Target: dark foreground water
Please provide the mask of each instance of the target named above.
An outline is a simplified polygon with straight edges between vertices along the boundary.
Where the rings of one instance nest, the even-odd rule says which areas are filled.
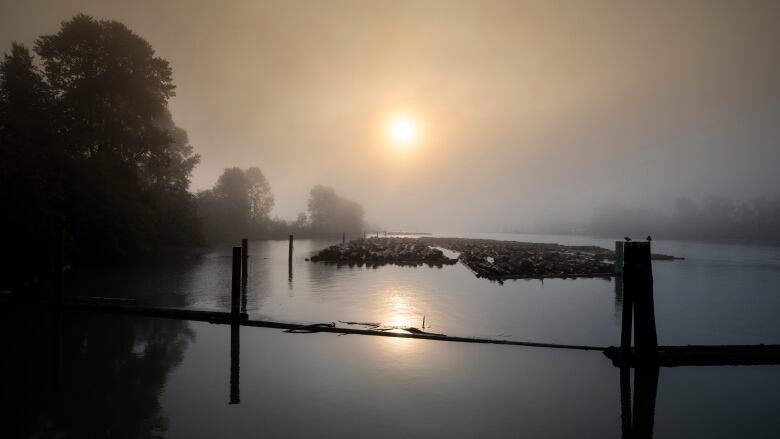
[[[240,328],[200,323],[68,312],[35,314],[3,308],[0,339],[4,346],[1,437],[479,437],[619,437],[632,410],[634,437],[646,437],[651,427],[655,437],[776,437],[780,428],[780,366],[706,367],[663,368],[658,375],[642,373],[621,385],[621,373],[601,353],[326,334],[286,334],[272,329]],[[286,241],[251,242],[250,282],[246,306],[252,317],[311,322],[350,320],[420,326],[424,314],[432,332],[563,343],[618,344],[620,304],[613,282],[594,279],[492,282],[476,278],[462,265],[439,268],[348,268],[307,263],[303,259],[329,242],[297,241],[292,279],[288,277]],[[654,251],[687,257],[685,261],[654,263],[657,324],[660,344],[780,343],[780,248],[669,242],[654,242]],[[229,248],[99,273],[75,273],[69,281],[70,294],[135,297],[141,304],[227,310],[230,272]],[[500,238],[612,246],[611,241],[586,238],[496,235]]]

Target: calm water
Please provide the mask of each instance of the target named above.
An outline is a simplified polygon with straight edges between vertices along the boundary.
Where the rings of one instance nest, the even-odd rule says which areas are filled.
[[[239,334],[222,325],[66,312],[22,318],[17,310],[4,309],[1,342],[10,347],[3,363],[5,377],[14,377],[3,391],[5,437],[240,437],[250,436],[325,437],[621,437],[621,372],[599,353],[321,334],[285,334],[271,329],[241,328]],[[287,241],[250,242],[250,276],[246,310],[254,317],[297,322],[363,321],[420,326],[424,315],[431,331],[449,334],[578,344],[617,345],[619,337],[620,302],[613,281],[591,279],[506,281],[503,285],[476,278],[464,266],[351,268],[305,262],[312,253],[333,241],[296,241],[292,280],[287,273]],[[780,343],[780,248],[655,241],[653,251],[687,257],[686,261],[654,262],[656,310],[659,340],[661,344]],[[654,407],[637,406],[633,417],[653,419],[654,437],[775,437],[780,429],[780,366],[661,368]],[[227,248],[98,273],[74,273],[68,281],[70,294],[135,297],[141,304],[229,310],[230,258]],[[477,237],[613,247],[613,240],[536,235],[471,235]],[[637,378],[636,388],[656,387],[655,379]]]

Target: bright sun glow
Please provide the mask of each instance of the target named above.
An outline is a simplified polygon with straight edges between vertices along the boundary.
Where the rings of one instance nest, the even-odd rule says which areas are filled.
[[[414,145],[418,139],[419,133],[419,128],[414,118],[408,115],[399,115],[390,119],[387,125],[387,136],[393,146],[399,149],[406,149]]]

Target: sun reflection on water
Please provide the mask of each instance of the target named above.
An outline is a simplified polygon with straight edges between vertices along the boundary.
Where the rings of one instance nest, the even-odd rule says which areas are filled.
[[[418,302],[418,296],[412,289],[402,286],[388,288],[379,295],[381,302],[381,324],[386,327],[397,327],[388,332],[407,333],[401,328],[412,327],[422,328],[422,312]],[[405,358],[409,358],[418,354],[420,344],[418,340],[403,338],[386,338],[382,337],[381,344],[382,355],[397,364]]]
[[[414,303],[414,295],[408,288],[404,287],[389,288],[385,293],[381,295],[383,315],[382,316],[382,324],[386,326],[404,327],[417,326],[421,323],[416,321],[419,314],[421,318],[421,313]]]

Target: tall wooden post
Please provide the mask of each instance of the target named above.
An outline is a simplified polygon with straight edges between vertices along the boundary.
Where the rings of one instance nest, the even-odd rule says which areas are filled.
[[[293,259],[293,244],[294,236],[289,234],[288,262],[288,273],[289,277],[292,277],[293,271],[292,267],[294,266],[292,265]]]
[[[635,350],[637,355],[643,357],[654,356],[657,352],[657,337],[654,313],[653,284],[650,244],[649,242],[626,242],[624,248],[624,323],[627,313],[626,300],[633,302],[635,338]]]
[[[238,320],[240,316],[240,307],[241,261],[242,250],[241,247],[233,247],[232,254],[232,268],[231,291],[231,316],[234,320]]]
[[[248,239],[243,237],[242,241],[241,266],[241,312],[246,312],[247,301],[248,279]]]
[[[346,233],[344,232],[342,232],[342,244],[346,243],[345,242],[346,237]]]

